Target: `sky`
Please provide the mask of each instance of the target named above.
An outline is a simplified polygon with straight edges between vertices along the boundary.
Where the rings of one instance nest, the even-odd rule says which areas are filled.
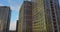
[[[16,21],[17,21],[19,17],[17,16],[19,16],[19,12],[21,5],[23,1],[24,0],[0,0],[0,6],[10,6],[12,12],[11,13],[11,21],[10,26],[10,30],[15,30],[16,28]],[[59,4],[60,2],[60,0],[59,0]]]
[[[11,20],[10,25],[10,30],[15,30],[16,28],[16,21],[18,20],[19,12],[21,5],[23,1],[24,0],[0,0],[0,6],[10,6],[12,12],[11,13],[11,18],[10,22]]]

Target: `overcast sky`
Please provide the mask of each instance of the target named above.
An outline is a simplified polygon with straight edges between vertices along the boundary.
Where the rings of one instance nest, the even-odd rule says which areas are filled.
[[[0,6],[10,6],[11,10],[12,10],[11,15],[11,21],[10,26],[10,30],[15,30],[16,28],[16,22],[18,19],[19,14],[19,10],[23,1],[24,0],[0,0]],[[59,1],[60,3],[60,0]]]

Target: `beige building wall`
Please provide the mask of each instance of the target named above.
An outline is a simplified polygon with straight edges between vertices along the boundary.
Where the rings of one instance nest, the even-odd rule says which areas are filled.
[[[32,18],[33,20],[32,20],[32,32],[56,32],[56,31],[59,32],[59,27],[58,27],[58,23],[59,21],[57,20],[58,15],[57,14],[59,14],[57,7],[58,8],[57,3],[58,0],[57,1],[55,0],[55,1],[54,0],[50,1],[50,0],[31,0],[32,1]],[[22,28],[21,27],[24,27],[22,26],[23,20],[22,18],[20,18],[20,22],[22,23],[19,25],[20,28],[17,29],[20,29],[19,31],[21,31],[22,32]],[[24,7],[21,9],[21,12],[23,12],[22,10],[24,10],[23,8],[25,7]],[[19,15],[23,17],[24,15]],[[55,13],[53,14],[53,13]],[[54,14],[56,14],[54,15]],[[54,21],[56,21],[54,22]],[[55,26],[55,25],[57,25]],[[56,2],[55,1],[56,1]],[[53,4],[52,3],[53,3]],[[51,4],[52,4],[52,5]],[[56,6],[55,6],[56,5]],[[56,8],[56,9],[55,9]],[[53,9],[54,9],[54,10]],[[54,12],[53,12],[54,11]],[[57,12],[56,11],[57,11]],[[21,14],[21,13],[20,13]],[[22,13],[23,14],[23,13]],[[21,19],[22,19],[22,20]],[[20,28],[21,28],[21,29]],[[56,30],[55,30],[56,29]]]
[[[45,17],[44,6],[44,0],[32,0],[33,4],[32,3],[33,7],[32,5],[33,9],[33,14],[32,12],[33,16],[33,24],[32,22],[33,26],[33,32],[47,32],[46,29]],[[33,1],[34,1],[34,2],[33,3]]]
[[[58,0],[30,0],[32,1],[32,5],[34,5],[32,7],[33,11],[32,9],[33,14],[32,12],[33,16],[33,24],[32,22],[33,28],[32,27],[33,31],[34,32],[59,32],[59,28],[58,23],[60,21],[56,20],[60,18],[56,18],[60,16],[56,15],[59,14],[58,10],[59,12],[58,4]]]
[[[22,29],[23,21],[24,9],[24,5],[22,5],[19,15],[19,21],[18,28],[18,32],[22,32]]]
[[[8,32],[9,31],[10,21],[11,12],[10,7],[4,6],[0,6],[0,32]]]

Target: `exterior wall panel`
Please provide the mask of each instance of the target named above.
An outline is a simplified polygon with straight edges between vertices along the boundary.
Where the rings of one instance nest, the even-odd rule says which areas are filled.
[[[9,30],[10,21],[11,11],[9,7],[4,6],[0,6],[0,31],[3,32],[8,32]]]
[[[19,14],[20,14],[19,18],[20,16],[19,21],[20,24],[19,25],[18,32],[32,32],[32,6],[31,8],[32,4],[30,1],[24,1]]]
[[[32,29],[33,29],[33,32],[59,32],[59,26],[58,23],[59,21],[57,19],[59,19],[59,18],[57,18],[58,16],[57,13],[59,14],[58,12],[56,13],[56,11],[59,11],[58,4],[57,3],[58,3],[58,0],[31,0],[32,1],[32,15],[33,15],[33,25],[32,26],[34,27]],[[55,24],[57,25],[55,26]],[[53,13],[55,13],[53,14]],[[55,28],[55,27],[57,27]],[[54,11],[54,12],[53,12]],[[54,15],[55,14],[55,15]],[[54,16],[53,15],[54,15]],[[54,17],[55,17],[55,18]],[[56,21],[55,20],[56,20]],[[54,22],[55,21],[55,22]],[[56,29],[56,30],[55,30]]]

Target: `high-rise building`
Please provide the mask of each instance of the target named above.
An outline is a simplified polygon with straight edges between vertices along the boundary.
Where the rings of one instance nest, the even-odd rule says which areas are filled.
[[[17,20],[16,27],[16,32],[18,32],[18,28],[19,20]]]
[[[0,6],[0,32],[9,32],[9,30],[10,20],[11,12],[10,7],[4,6]]]
[[[11,30],[8,32],[17,32],[15,30]]]
[[[60,32],[60,14],[59,16],[60,12],[59,5],[59,1],[57,0],[32,0],[28,2],[26,1],[28,0],[25,0],[21,8],[20,12],[19,21],[18,28],[18,32]],[[30,19],[29,21],[26,20],[30,17],[26,16],[27,15],[31,16],[30,15],[29,13],[33,13],[31,14],[32,18],[29,18],[33,21],[31,23]],[[30,2],[33,4],[29,5],[29,3]],[[31,12],[28,12],[29,9]],[[31,6],[31,10],[30,8]],[[28,3],[28,4],[27,5],[27,3]],[[30,24],[29,25],[29,23],[30,23]],[[29,29],[29,27],[30,27],[30,28]]]
[[[20,14],[19,17],[19,21],[18,28],[18,32],[32,32],[32,3],[29,1],[24,1],[19,14]]]
[[[34,32],[60,32],[60,17],[59,13],[60,15],[59,5],[59,1],[57,0],[31,0],[32,2],[32,13],[33,19],[32,24],[33,22],[32,27],[33,27],[32,30]]]

